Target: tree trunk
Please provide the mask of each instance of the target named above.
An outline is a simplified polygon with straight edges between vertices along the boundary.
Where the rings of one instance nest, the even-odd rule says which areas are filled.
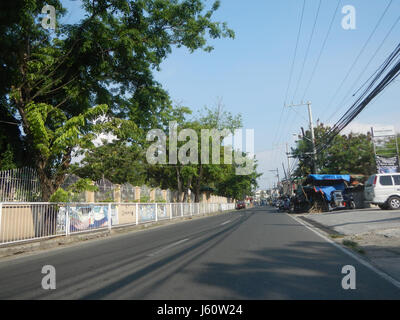
[[[177,200],[178,198],[178,202],[181,202],[181,195],[183,191],[182,183],[180,173],[179,167],[176,167],[177,181],[178,195]]]
[[[196,183],[195,190],[195,202],[198,203],[199,203],[201,199],[200,198],[201,194],[200,193],[200,185],[197,185]]]
[[[200,193],[202,177],[203,172],[203,168],[201,164],[199,166],[198,177],[196,178],[196,182],[194,187],[195,193],[195,201],[196,203],[200,202]]]
[[[40,184],[41,194],[42,192],[41,197],[43,202],[48,202],[51,196],[55,191],[53,184],[51,180],[47,175],[44,169],[42,164],[38,164],[40,165],[36,165],[36,168]]]
[[[45,171],[40,167],[42,166],[36,166],[37,173],[39,178],[41,193],[42,193],[41,197],[43,202],[49,202],[50,198],[60,186],[61,186],[65,179],[64,175],[56,177],[49,177]]]

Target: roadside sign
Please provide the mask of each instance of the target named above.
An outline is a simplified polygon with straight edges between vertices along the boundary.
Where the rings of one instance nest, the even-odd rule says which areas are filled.
[[[394,136],[396,135],[394,126],[376,126],[371,128],[373,137],[379,137]]]

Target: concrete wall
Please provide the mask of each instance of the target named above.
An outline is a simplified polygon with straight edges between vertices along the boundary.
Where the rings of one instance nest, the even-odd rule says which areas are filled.
[[[0,241],[7,241],[20,240],[27,239],[35,237],[35,232],[33,215],[32,211],[30,207],[23,206],[3,206],[2,211],[1,223],[0,234]]]

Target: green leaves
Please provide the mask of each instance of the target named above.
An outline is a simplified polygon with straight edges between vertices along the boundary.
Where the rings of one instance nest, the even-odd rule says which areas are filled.
[[[77,116],[71,118],[67,120],[67,115],[60,110],[50,105],[42,103],[35,103],[31,102],[27,106],[25,111],[26,115],[27,125],[29,132],[33,139],[33,147],[40,152],[41,157],[45,159],[58,156],[67,150],[81,145],[80,144],[81,140],[85,141],[85,137],[88,133],[92,137],[91,133],[95,131],[96,125],[92,122],[103,114],[107,112],[107,105],[98,105]]]
[[[49,202],[60,203],[65,203],[74,201],[74,198],[79,194],[86,191],[91,191],[93,192],[98,191],[98,187],[94,185],[90,179],[79,179],[77,182],[71,185],[65,190],[62,188],[58,188],[51,196],[49,200]]]
[[[352,133],[348,135],[339,135],[335,137],[329,148],[318,154],[317,159],[318,167],[321,174],[358,174],[371,175],[375,170],[375,165],[373,148],[370,137],[368,135]],[[306,136],[299,140],[296,148],[292,150],[294,157],[299,159],[299,163],[294,175],[301,176],[308,175],[311,171],[312,161],[311,157],[308,153],[312,153],[312,146],[310,140],[312,135],[307,130]],[[329,128],[322,125],[315,128],[316,145],[324,145],[323,137]]]
[[[52,106],[42,103],[36,104],[32,102],[27,105],[26,110],[26,114],[27,124],[30,133],[33,138],[34,148],[38,150],[45,157],[50,157],[50,140],[47,128],[46,128],[45,124],[48,113]]]
[[[9,10],[0,12],[0,65],[0,100],[10,115],[11,121],[20,123],[25,135],[20,134],[19,140],[25,141],[19,148],[29,151],[31,164],[39,171],[45,201],[61,185],[64,175],[70,168],[73,155],[78,152],[89,151],[94,148],[93,141],[99,133],[109,134],[121,140],[141,146],[145,144],[145,132],[152,128],[165,128],[171,118],[181,117],[190,110],[184,109],[174,110],[168,93],[154,80],[153,73],[168,56],[174,47],[186,46],[191,52],[200,49],[210,51],[209,40],[222,37],[233,37],[234,33],[224,23],[212,21],[214,13],[219,7],[219,0],[209,6],[204,0],[119,0],[83,1],[84,18],[75,24],[62,24],[60,18],[66,11],[59,0],[30,0],[11,4]],[[45,4],[54,5],[57,15],[57,27],[55,32],[43,29],[40,23],[41,9]]]

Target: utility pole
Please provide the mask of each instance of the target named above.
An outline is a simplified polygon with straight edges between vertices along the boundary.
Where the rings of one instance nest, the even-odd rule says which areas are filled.
[[[313,122],[312,113],[311,102],[309,101],[306,103],[302,103],[295,105],[296,104],[287,105],[287,107],[307,106],[308,108],[309,122],[309,126],[311,134],[311,139],[313,151],[313,173],[318,173],[317,162],[316,150],[315,141],[314,129]]]
[[[279,169],[278,168],[275,170],[268,170],[271,172],[276,172],[276,176],[278,180],[277,186],[278,190],[279,193],[279,185],[280,181],[279,174]]]
[[[288,167],[286,171],[285,169],[284,162],[282,162],[282,165],[285,176],[286,182],[288,185],[289,189],[286,190],[290,193],[291,196],[290,190],[291,182],[289,176],[289,169]],[[284,192],[285,194],[285,189]],[[282,185],[283,187],[283,184]]]
[[[287,169],[287,177],[290,184],[290,189],[289,187],[290,194],[291,196],[293,192],[292,187],[291,175],[290,168],[290,159],[289,155],[290,156],[288,147],[288,143],[286,143],[286,151],[288,164]]]

